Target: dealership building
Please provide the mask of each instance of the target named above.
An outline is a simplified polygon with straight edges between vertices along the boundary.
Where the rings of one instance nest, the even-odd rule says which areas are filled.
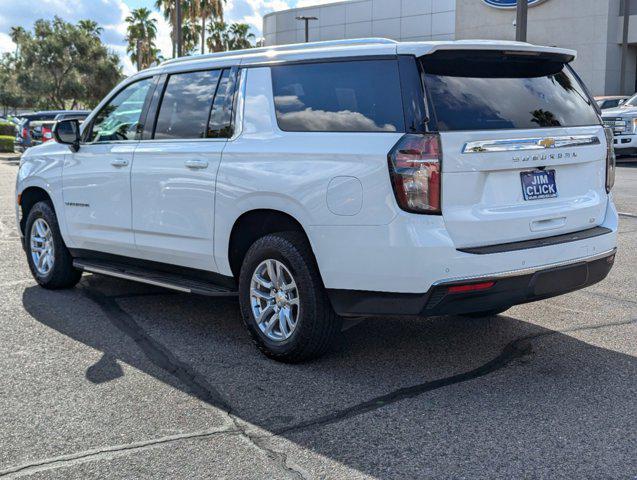
[[[264,16],[263,33],[266,45],[278,45],[303,42],[305,38],[305,22],[296,17],[317,17],[309,21],[309,41],[373,37],[382,37],[404,41],[420,41],[462,39],[484,39],[515,40],[515,0],[349,0],[341,2],[275,12]],[[624,93],[631,94],[636,91],[637,69],[637,2],[629,3],[628,28],[624,31],[623,3],[619,0],[529,0],[528,23],[528,42],[573,49],[579,52],[574,67],[595,95]],[[625,61],[625,91],[620,93],[620,76],[622,60],[622,44],[625,37],[627,46]]]

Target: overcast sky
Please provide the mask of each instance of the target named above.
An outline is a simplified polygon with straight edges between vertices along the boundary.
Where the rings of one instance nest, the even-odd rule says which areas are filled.
[[[129,74],[135,71],[125,52],[126,47],[124,39],[126,30],[124,19],[133,8],[146,7],[152,10],[158,21],[158,38],[157,43],[166,59],[171,56],[171,44],[168,24],[164,21],[162,15],[153,8],[154,0],[0,0],[0,52],[12,51],[15,47],[8,36],[11,27],[19,25],[30,30],[35,19],[44,18],[49,19],[57,15],[70,22],[76,22],[81,19],[92,19],[98,22],[104,29],[102,36],[103,41],[122,58],[125,73]],[[333,3],[340,0],[226,0],[225,19],[229,22],[241,22],[250,24],[253,32],[257,37],[261,36],[262,16],[267,13],[300,6]]]

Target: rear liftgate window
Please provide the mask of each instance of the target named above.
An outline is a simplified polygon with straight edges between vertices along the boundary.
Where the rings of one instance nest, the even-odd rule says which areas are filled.
[[[552,54],[521,54],[513,52],[466,51],[441,51],[421,58],[425,81],[435,112],[438,129],[442,131],[467,130],[522,129],[598,125],[600,121],[589,97],[577,78],[566,64],[570,57]]]
[[[280,128],[285,131],[312,132],[405,132],[405,126],[397,61],[393,59],[358,60],[290,65],[272,67],[272,77],[277,120]]]

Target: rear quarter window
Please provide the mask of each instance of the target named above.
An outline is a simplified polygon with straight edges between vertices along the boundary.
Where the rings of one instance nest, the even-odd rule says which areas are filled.
[[[277,121],[280,129],[284,131],[309,132],[405,132],[398,65],[396,59],[369,59],[371,60],[341,61],[275,66],[271,68]]]
[[[561,57],[522,56],[500,52],[471,52],[453,51],[449,52],[439,52],[421,59],[425,82],[436,116],[437,128],[442,131],[465,130],[522,129],[583,126],[601,124],[592,101],[576,76]]]

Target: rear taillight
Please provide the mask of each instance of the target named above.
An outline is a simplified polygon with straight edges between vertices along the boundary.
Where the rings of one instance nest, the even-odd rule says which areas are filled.
[[[28,135],[28,130],[26,127],[22,129],[22,132],[21,137],[24,139],[26,139]]]
[[[613,133],[612,129],[608,128],[604,128],[607,143],[606,162],[606,190],[609,194],[614,185],[615,181],[616,159],[614,150]]]
[[[401,209],[412,213],[431,214],[441,214],[441,165],[442,155],[439,135],[435,134],[418,135],[414,134],[405,134],[394,147],[388,156],[389,169],[396,200]]]

